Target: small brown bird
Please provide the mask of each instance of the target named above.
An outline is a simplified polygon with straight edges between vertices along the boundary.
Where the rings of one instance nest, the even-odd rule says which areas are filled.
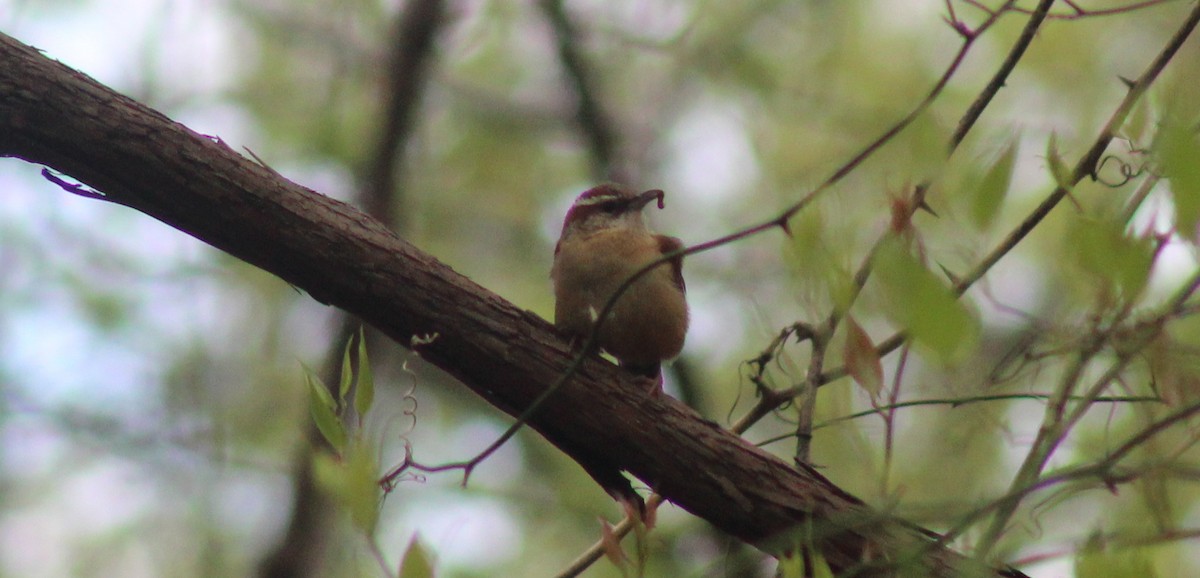
[[[664,193],[659,189],[636,194],[617,184],[603,184],[582,192],[566,215],[551,271],[556,296],[555,325],[565,333],[579,340],[587,338],[607,301],[626,280],[649,263],[683,247],[680,239],[652,233],[643,221],[642,208],[656,199],[661,209]],[[598,344],[630,371],[654,380],[656,393],[661,383],[661,362],[677,356],[682,348],[688,324],[688,310],[682,273],[682,257],[677,257],[649,271],[630,286],[615,304],[609,317],[600,328]]]

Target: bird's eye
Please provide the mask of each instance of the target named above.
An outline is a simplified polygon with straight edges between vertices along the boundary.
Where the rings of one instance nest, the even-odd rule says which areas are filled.
[[[611,201],[600,204],[600,209],[606,213],[614,214],[620,212],[621,208],[621,203],[618,201]]]

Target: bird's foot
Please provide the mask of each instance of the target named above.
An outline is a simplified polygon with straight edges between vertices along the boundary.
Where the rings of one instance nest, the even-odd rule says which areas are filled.
[[[656,398],[662,395],[663,387],[663,379],[661,374],[656,377],[639,376],[639,380],[646,384],[647,388],[647,392],[650,397]]]
[[[621,366],[637,376],[638,382],[646,384],[646,391],[652,397],[657,397],[661,395],[664,382],[660,364],[656,362],[648,365],[638,365],[622,362]]]

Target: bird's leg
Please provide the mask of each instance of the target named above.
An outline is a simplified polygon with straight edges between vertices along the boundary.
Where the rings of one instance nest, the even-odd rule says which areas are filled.
[[[652,397],[657,397],[662,394],[663,382],[663,378],[661,370],[661,364],[657,362],[647,364],[642,364],[622,363],[621,366],[626,369],[637,375],[639,380],[647,383],[647,393]]]
[[[652,397],[657,397],[661,395],[663,390],[663,378],[660,372],[657,378],[645,378],[650,380],[648,394]]]

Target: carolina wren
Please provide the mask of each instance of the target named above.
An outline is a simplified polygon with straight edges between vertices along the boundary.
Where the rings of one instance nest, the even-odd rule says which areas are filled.
[[[582,192],[566,215],[551,271],[556,298],[555,325],[574,339],[586,339],[608,300],[624,282],[646,265],[683,246],[679,239],[653,233],[646,227],[641,210],[652,201],[657,200],[661,209],[663,196],[662,190],[651,190],[637,194],[617,184],[603,184]],[[618,298],[609,316],[600,327],[597,343],[630,371],[654,380],[656,386],[661,383],[660,362],[677,356],[682,349],[689,318],[680,256],[647,271]]]

